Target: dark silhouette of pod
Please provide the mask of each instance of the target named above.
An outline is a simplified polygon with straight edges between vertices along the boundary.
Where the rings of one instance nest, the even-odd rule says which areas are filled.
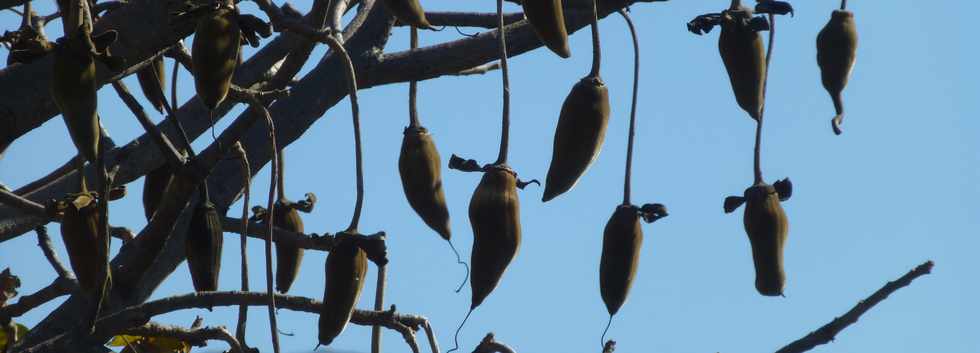
[[[173,172],[169,165],[165,164],[145,175],[142,199],[146,220],[150,221],[155,213],[173,177]]]
[[[287,293],[297,276],[304,254],[304,249],[282,241],[276,241],[276,289],[281,293]],[[276,208],[274,214],[274,225],[282,229],[298,233],[304,233],[304,225],[301,217],[296,209],[289,207],[285,207],[281,202]]]
[[[431,229],[435,230],[443,239],[447,240],[451,238],[449,215],[442,185],[441,172],[441,160],[432,138],[424,127],[406,127],[404,133],[398,165],[404,192],[409,203],[413,209]]]
[[[223,233],[220,218],[213,204],[209,201],[204,201],[195,207],[189,226],[185,248],[185,253],[195,291],[200,292],[217,290],[220,270],[223,239]]]
[[[603,143],[610,111],[608,90],[600,78],[587,76],[575,84],[563,104],[555,133],[552,158],[546,180],[542,201],[546,202],[571,189],[592,163],[597,158]]]
[[[472,292],[471,309],[478,307],[497,285],[508,266],[517,253],[521,241],[520,208],[516,187],[516,177],[512,171],[499,167],[491,167],[484,174],[470,201],[469,208],[469,215],[474,237],[474,241],[471,256],[471,273],[470,280]]]
[[[158,56],[150,62],[150,64],[136,72],[139,84],[144,96],[158,112],[163,112],[166,99],[164,94],[166,86],[165,81],[165,73],[164,60],[162,56]]]
[[[551,50],[556,54],[563,58],[567,58],[571,56],[568,41],[568,36],[564,21],[563,9],[561,0],[530,0],[522,2],[525,16],[528,20],[540,40]]]
[[[772,185],[760,183],[747,189],[744,194],[745,208],[743,221],[745,230],[750,240],[756,274],[755,286],[759,293],[766,296],[782,296],[785,282],[785,274],[783,268],[783,248],[787,238],[789,225],[787,217],[780,203],[780,195]]]
[[[225,99],[228,92],[233,74],[237,65],[241,36],[237,11],[233,9],[222,7],[200,19],[196,26],[195,37],[192,48],[192,56],[195,86],[197,94],[206,107],[212,110]]]
[[[722,30],[719,39],[719,51],[729,76],[731,85],[738,105],[750,115],[753,119],[758,120],[764,103],[764,95],[763,88],[766,72],[765,51],[761,36],[747,24],[752,15],[749,9],[742,8],[738,10],[727,10],[722,13],[721,22]]]
[[[610,315],[615,315],[625,302],[637,270],[643,237],[643,233],[640,224],[640,218],[637,207],[632,205],[620,205],[616,209],[605,226],[602,251],[600,262],[600,290],[602,298]]]
[[[65,208],[61,225],[61,235],[67,251],[72,269],[76,276],[82,292],[89,300],[99,301],[102,296],[108,289],[111,283],[107,243],[107,239],[100,239],[99,233],[99,217],[97,203],[94,201],[79,210],[72,202]]]
[[[431,25],[426,18],[424,11],[418,0],[384,0],[384,3],[387,9],[400,21],[409,25],[420,28],[431,28]]]
[[[840,125],[844,115],[844,109],[842,99],[842,93],[847,83],[855,62],[858,37],[853,13],[846,10],[835,10],[829,21],[818,34],[817,41],[817,61],[821,70],[822,84],[832,98],[836,114],[832,121],[832,127],[836,135],[841,133]]]
[[[368,265],[366,253],[351,240],[347,239],[340,242],[332,249],[327,257],[325,266],[326,282],[321,310],[318,321],[318,334],[319,344],[327,346],[338,336],[343,332],[351,317],[364,285],[364,280]]]
[[[82,33],[69,38],[54,49],[53,78],[51,88],[52,96],[61,113],[66,124],[71,138],[81,155],[88,161],[94,163],[98,155],[101,132],[97,112],[97,93],[96,69],[91,47],[82,37]]]

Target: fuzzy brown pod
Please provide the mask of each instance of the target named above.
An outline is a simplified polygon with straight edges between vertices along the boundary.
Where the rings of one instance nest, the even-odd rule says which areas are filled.
[[[754,119],[759,120],[764,102],[764,83],[766,72],[765,51],[761,36],[751,24],[752,18],[752,12],[744,7],[736,10],[727,10],[722,12],[720,20],[722,29],[719,39],[719,51],[729,76],[731,85],[738,105]]]
[[[610,112],[608,89],[599,77],[587,76],[575,84],[563,103],[554,138],[553,154],[547,176],[542,200],[546,202],[570,190],[598,156],[604,140]]]
[[[490,166],[484,174],[470,201],[469,208],[469,216],[474,238],[471,256],[471,272],[470,281],[472,293],[471,310],[480,305],[495,288],[518,251],[521,240],[520,207],[517,192],[517,179],[513,171],[501,166]]]
[[[525,16],[528,20],[538,37],[549,49],[562,58],[569,58],[571,54],[568,42],[568,36],[565,24],[562,4],[562,0],[532,0],[522,2]]]
[[[328,255],[325,264],[326,283],[324,293],[323,302],[318,321],[318,336],[319,344],[327,346],[343,332],[351,317],[356,304],[362,291],[368,264],[366,254],[352,239],[348,238],[338,242]]]
[[[435,230],[443,239],[450,240],[451,234],[448,209],[446,203],[441,176],[441,160],[432,137],[424,127],[405,127],[398,166],[404,192],[409,203],[413,209],[431,229]]]
[[[304,255],[304,249],[292,244],[281,241],[275,242],[276,256],[276,290],[282,293],[287,293],[296,278]],[[304,225],[299,213],[296,209],[286,206],[281,200],[276,208],[274,216],[274,226],[290,231],[298,233],[304,233]]]
[[[90,300],[98,301],[111,285],[111,275],[109,269],[109,261],[107,244],[108,240],[100,238],[98,207],[94,197],[88,193],[83,193],[72,202],[68,202],[64,210],[61,225],[61,235],[67,251],[72,269],[78,280],[82,293]]]
[[[743,217],[744,227],[750,241],[756,274],[755,285],[758,292],[766,296],[782,296],[785,283],[785,274],[783,266],[783,249],[787,240],[789,226],[788,219],[781,205],[781,201],[787,200],[791,195],[791,185],[787,179],[772,185],[761,182],[746,189],[743,197],[729,197],[725,203],[726,212],[731,212],[743,202],[746,206]]]
[[[98,155],[101,133],[97,111],[97,83],[94,52],[103,50],[115,40],[116,32],[110,31],[94,37],[89,42],[80,27],[77,33],[61,41],[54,49],[53,72],[54,79],[51,84],[52,97],[60,110],[72,140],[81,155],[89,162],[95,162]]]
[[[856,59],[856,53],[858,41],[856,26],[853,13],[846,10],[835,10],[829,21],[818,34],[817,41],[817,60],[821,71],[822,83],[832,99],[835,109],[836,115],[832,120],[832,127],[835,134],[840,135],[842,132],[840,128],[844,114],[844,109],[842,97],[842,92],[847,84]]]
[[[166,99],[164,94],[166,86],[165,81],[165,71],[164,60],[162,56],[158,56],[152,60],[149,64],[137,72],[137,76],[139,84],[144,96],[158,112],[163,112]]]
[[[185,253],[195,291],[200,292],[217,290],[220,270],[223,241],[223,232],[220,218],[214,205],[209,201],[204,200],[194,208],[185,244]]]
[[[172,169],[169,165],[165,164],[145,175],[144,180],[142,199],[144,209],[144,213],[147,221],[151,220],[160,204],[173,177],[173,173]]]
[[[641,247],[643,240],[643,233],[641,228],[639,211],[635,205],[619,205],[608,221],[604,229],[603,244],[599,270],[601,296],[610,315],[615,315],[625,302],[635,276],[639,261]]]
[[[400,21],[409,25],[420,28],[428,29],[432,27],[428,21],[419,0],[384,0],[384,3],[387,9]]]
[[[195,86],[198,96],[208,109],[214,110],[226,97],[230,87],[232,76],[236,68],[240,48],[241,32],[238,20],[238,11],[232,8],[221,7],[199,19],[195,31],[195,37],[192,47],[192,58]]]

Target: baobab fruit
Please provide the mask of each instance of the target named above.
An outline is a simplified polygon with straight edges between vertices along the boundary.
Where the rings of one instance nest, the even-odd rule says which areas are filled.
[[[737,103],[744,110],[755,120],[759,119],[764,101],[764,94],[763,89],[766,72],[765,51],[761,37],[756,30],[749,25],[752,15],[751,10],[743,7],[739,7],[723,11],[721,15],[721,26],[722,30],[719,39],[719,51],[728,74]]]
[[[220,270],[223,241],[223,232],[220,218],[213,204],[205,198],[193,209],[185,244],[185,253],[195,291],[200,292],[217,290]]]
[[[195,86],[197,94],[206,107],[213,111],[225,98],[229,90],[233,73],[236,69],[241,37],[240,27],[238,21],[238,13],[236,9],[223,6],[206,15],[197,22],[195,33],[195,37],[192,48],[192,57]]]
[[[568,35],[565,25],[562,4],[562,0],[533,0],[522,2],[525,16],[528,20],[540,40],[551,50],[556,54],[563,58],[567,58],[571,56],[568,41]]]
[[[822,84],[832,98],[835,109],[836,115],[832,120],[832,126],[834,133],[838,135],[842,132],[840,128],[844,114],[844,109],[842,99],[842,93],[847,83],[855,62],[858,37],[853,13],[846,10],[835,10],[829,21],[818,34],[817,41],[817,61],[821,70]]]
[[[730,197],[726,199],[725,204],[726,212],[731,212],[744,202],[746,206],[743,217],[744,227],[750,242],[756,274],[755,285],[758,292],[766,296],[782,296],[785,283],[785,273],[783,267],[783,249],[787,239],[789,225],[787,217],[781,205],[781,201],[787,200],[791,195],[791,185],[787,179],[772,185],[760,182],[746,189],[743,197]]]
[[[149,222],[155,213],[173,177],[173,172],[169,165],[165,164],[144,175],[144,183],[142,199],[145,217]]]
[[[165,73],[164,60],[161,55],[151,60],[149,64],[137,72],[137,76],[139,84],[144,96],[158,112],[163,112],[166,101],[164,94],[166,85],[165,82]]]
[[[53,77],[51,88],[52,96],[61,113],[73,142],[81,155],[89,162],[95,162],[98,155],[101,133],[97,111],[97,79],[93,53],[98,50],[103,50],[116,39],[116,31],[108,31],[89,40],[80,27],[75,34],[66,37],[54,50]]]
[[[553,154],[546,180],[542,201],[546,202],[571,189],[592,163],[597,158],[603,143],[610,111],[608,90],[599,76],[587,76],[575,84],[563,103],[554,138]]]
[[[366,253],[351,239],[345,239],[338,242],[328,255],[325,266],[326,282],[321,310],[318,321],[318,334],[319,344],[327,346],[338,336],[343,332],[351,317],[364,285],[364,279],[368,266]]]
[[[472,272],[470,278],[472,293],[471,310],[479,306],[490,293],[494,290],[508,266],[517,253],[521,239],[520,209],[516,186],[516,176],[514,172],[502,166],[490,166],[483,176],[470,201],[469,208],[469,215],[474,237],[471,259]]]
[[[287,293],[297,276],[304,254],[304,249],[284,241],[276,241],[276,289],[281,293]],[[299,213],[296,209],[287,206],[280,201],[274,212],[274,226],[286,230],[297,233],[304,233],[304,225]]]
[[[85,297],[98,304],[111,283],[108,258],[108,251],[107,240],[100,237],[99,226],[99,216],[97,203],[90,195],[84,194],[65,207],[61,225],[61,235],[67,251],[72,269],[78,280],[80,288]]]
[[[602,298],[610,315],[615,315],[624,303],[627,297],[638,267],[641,246],[643,241],[643,233],[640,224],[640,216],[637,207],[633,205],[619,205],[606,224],[604,231],[602,251],[600,262],[600,290]]]
[[[384,0],[384,3],[387,9],[400,21],[406,24],[419,28],[431,28],[431,25],[426,18],[424,11],[418,0]]]
[[[402,184],[405,195],[411,207],[428,226],[435,231],[445,240],[450,240],[451,236],[449,216],[442,184],[439,154],[431,136],[424,127],[405,127],[398,165]]]

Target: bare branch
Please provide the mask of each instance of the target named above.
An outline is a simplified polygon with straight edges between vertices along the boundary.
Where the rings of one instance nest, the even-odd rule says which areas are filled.
[[[819,345],[829,343],[843,330],[855,322],[866,312],[884,300],[891,294],[900,289],[907,286],[917,278],[930,273],[934,265],[933,261],[927,261],[896,280],[889,282],[870,296],[860,302],[842,316],[836,318],[827,324],[798,340],[793,342],[777,351],[777,353],[796,353],[809,351]]]
[[[34,293],[29,295],[21,296],[16,303],[6,306],[0,307],[0,323],[9,322],[10,318],[18,317],[32,310],[37,307],[57,298],[77,291],[78,287],[77,280],[73,277],[58,277],[50,284]]]
[[[53,249],[50,237],[49,237],[46,226],[40,226],[35,229],[38,240],[38,245],[41,249],[45,257],[52,266],[60,278],[72,279],[76,277],[62,262]]]
[[[487,28],[497,28],[498,22],[496,13],[471,12],[426,12],[425,16],[431,25],[436,26],[466,27]],[[518,22],[524,19],[523,13],[505,13],[504,18],[505,24],[510,24]],[[407,26],[407,24],[397,21],[396,26]]]
[[[18,208],[28,214],[47,219],[49,217],[44,206],[35,202],[22,197],[12,192],[2,188],[0,188],[0,202],[9,206]]]
[[[485,74],[491,71],[495,70],[500,69],[500,62],[493,62],[484,64],[468,69],[463,70],[455,73],[449,73],[449,75],[457,76],[480,75]]]
[[[427,338],[430,344],[431,353],[439,353],[439,346],[432,328],[430,324],[427,320],[423,325],[424,330],[425,330]]]
[[[182,165],[187,161],[184,157],[166,136],[162,132],[157,125],[154,124],[146,114],[142,107],[135,98],[129,91],[125,84],[120,80],[112,83],[113,88],[119,96],[136,117],[147,133],[153,140],[172,166]]]
[[[175,338],[192,344],[196,346],[205,346],[205,341],[210,340],[220,340],[225,342],[232,348],[231,352],[235,352],[244,353],[245,351],[236,338],[234,338],[223,326],[215,327],[209,327],[186,329],[178,326],[166,325],[151,322],[141,326],[124,329],[119,333],[130,335],[150,337],[164,337]]]
[[[318,235],[312,232],[310,235],[294,232],[277,227],[275,227],[272,239],[275,242],[286,242],[291,245],[294,245],[300,248],[325,251],[329,251],[334,247],[335,237],[331,235]],[[264,222],[249,221],[247,228],[247,236],[264,240],[268,231]],[[234,218],[226,216],[222,218],[223,231],[228,232],[242,234],[242,220],[238,218]]]

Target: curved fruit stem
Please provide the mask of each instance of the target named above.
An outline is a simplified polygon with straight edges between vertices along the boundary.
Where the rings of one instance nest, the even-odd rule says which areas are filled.
[[[598,28],[598,15],[597,4],[598,0],[592,0],[592,7],[591,30],[592,34],[593,58],[591,70],[589,76],[592,77],[599,77],[599,73],[601,64],[601,49]]]
[[[637,33],[633,21],[626,11],[622,10],[617,11],[623,17],[626,22],[630,32],[634,49],[634,60],[633,87],[628,137],[628,141],[625,172],[623,205],[630,205],[632,157],[635,134],[635,126],[638,98],[640,63],[640,51]]]
[[[766,65],[763,86],[763,102],[757,123],[755,140],[754,157],[754,183],[760,183],[764,181],[761,169],[761,134],[766,104],[766,96],[769,74],[769,69],[773,52],[776,27],[775,14],[769,14],[770,29],[769,30],[769,39],[766,57]]]
[[[274,122],[268,110],[257,100],[252,100],[251,106],[259,111],[264,117],[267,124],[270,146],[273,156],[270,162],[272,170],[270,174],[270,182],[267,203],[267,223],[268,227],[265,242],[266,291],[269,298],[268,309],[270,324],[270,332],[272,339],[274,353],[280,353],[278,329],[275,306],[275,294],[273,286],[274,278],[271,261],[272,257],[272,238],[274,235],[274,230],[275,208],[276,204],[274,200],[276,192],[277,179],[281,175],[279,163],[280,158],[277,148],[276,135]]]
[[[840,10],[846,10],[847,2],[847,0],[842,0],[841,3]]]
[[[250,200],[250,187],[251,183],[250,168],[249,162],[245,151],[240,143],[236,143],[236,151],[239,155],[243,173],[244,191],[244,196],[242,208],[242,233],[247,235],[248,229],[248,216]],[[240,239],[241,275],[241,290],[244,292],[249,292],[247,246],[247,237],[243,235]],[[245,346],[245,335],[247,320],[247,305],[239,304],[238,319],[235,336],[241,345]]]
[[[503,98],[501,142],[497,160],[494,164],[499,165],[504,165],[507,161],[509,140],[510,112],[509,67],[508,66],[507,57],[506,36],[504,24],[503,7],[503,0],[497,0],[498,34],[500,50],[500,62],[502,77]]]
[[[409,109],[410,119],[409,128],[416,128],[421,125],[419,121],[416,102],[416,99],[418,87],[418,82],[415,80],[411,80],[409,88]],[[411,26],[410,50],[414,50],[418,48],[418,28]]]

